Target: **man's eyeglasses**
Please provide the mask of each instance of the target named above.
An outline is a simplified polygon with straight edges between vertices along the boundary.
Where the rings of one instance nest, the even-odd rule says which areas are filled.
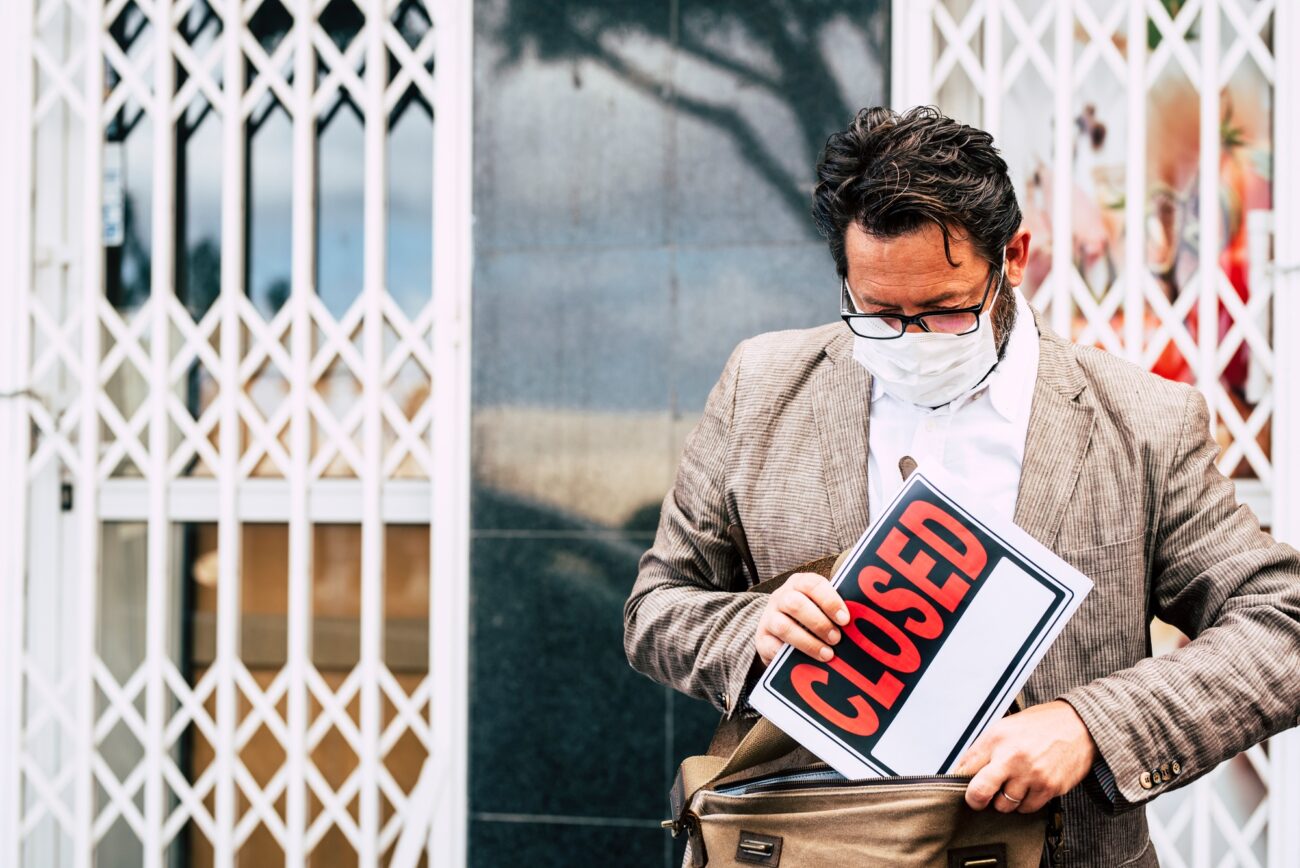
[[[980,303],[967,307],[929,311],[910,316],[894,313],[864,313],[858,312],[847,287],[847,278],[841,279],[841,317],[854,333],[865,338],[876,339],[892,339],[901,336],[910,324],[916,324],[927,332],[961,335],[976,331],[979,326],[979,313],[983,308],[995,281],[1002,273],[1002,267],[995,267],[990,262],[990,271]]]

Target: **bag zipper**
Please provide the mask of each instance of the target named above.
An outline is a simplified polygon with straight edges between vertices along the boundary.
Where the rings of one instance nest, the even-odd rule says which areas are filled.
[[[718,795],[745,795],[762,792],[770,792],[809,786],[852,786],[927,784],[970,782],[971,776],[950,774],[894,776],[860,779],[848,779],[833,769],[825,768],[799,768],[780,773],[746,780],[715,790]]]

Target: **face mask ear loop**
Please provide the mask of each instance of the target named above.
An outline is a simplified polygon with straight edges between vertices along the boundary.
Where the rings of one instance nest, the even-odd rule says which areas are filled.
[[[999,275],[997,279],[997,287],[994,293],[994,299],[990,304],[988,310],[990,315],[996,302],[998,293],[1000,293],[1004,287],[1005,280],[1006,250],[1004,246],[1002,253],[1001,262],[999,269]]]

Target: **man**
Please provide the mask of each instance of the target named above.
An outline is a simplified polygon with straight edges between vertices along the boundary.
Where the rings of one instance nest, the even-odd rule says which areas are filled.
[[[1005,166],[988,135],[924,107],[899,115],[881,107],[861,111],[846,131],[830,136],[818,172],[812,211],[837,265],[843,322],[755,336],[735,347],[684,449],[673,487],[665,498],[655,543],[644,555],[625,611],[625,651],[636,670],[717,706],[730,722],[754,718],[748,691],[784,642],[829,660],[848,614],[829,581],[800,573],[771,595],[745,590],[758,580],[851,546],[902,482],[897,463],[905,455],[963,478],[1001,512],[1092,579],[1095,587],[1033,674],[1023,693],[1028,709],[995,722],[962,758],[956,771],[974,776],[965,796],[973,808],[1029,812],[1062,795],[1066,825],[1058,863],[1083,866],[1156,865],[1142,806],[1300,719],[1300,554],[1266,535],[1214,464],[1218,451],[1200,392],[1056,335],[1018,293],[1031,247]],[[1173,654],[1151,659],[1148,626],[1154,615],[1182,629],[1193,641]],[[736,552],[732,524],[743,529],[753,567]]]

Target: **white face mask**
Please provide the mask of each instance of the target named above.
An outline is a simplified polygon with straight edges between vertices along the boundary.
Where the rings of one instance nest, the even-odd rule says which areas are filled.
[[[855,334],[853,357],[881,382],[883,390],[900,400],[927,407],[935,407],[948,403],[981,382],[998,362],[991,317],[992,302],[981,315],[977,331],[962,335],[926,332],[907,332],[894,339],[883,340],[866,338]],[[1001,273],[997,291],[1003,290]]]

